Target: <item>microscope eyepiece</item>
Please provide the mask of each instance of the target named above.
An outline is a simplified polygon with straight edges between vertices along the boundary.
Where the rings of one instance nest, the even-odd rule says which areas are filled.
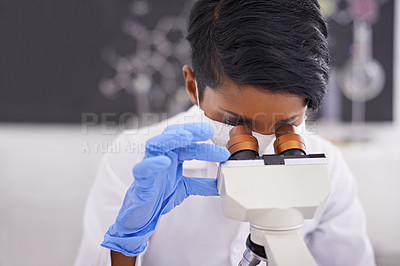
[[[229,133],[230,138],[227,144],[227,147],[231,154],[230,159],[235,159],[239,160],[252,159],[258,157],[258,142],[256,138],[252,134],[250,129],[244,125],[240,125],[231,129]]]
[[[279,127],[275,130],[276,139],[274,142],[274,150],[276,154],[291,155],[304,155],[307,153],[305,152],[306,148],[305,143],[303,139],[300,135],[296,133],[293,125],[283,125]]]
[[[230,160],[244,160],[255,159],[259,157],[258,150],[259,147],[257,139],[252,135],[252,131],[245,125],[240,125],[231,129],[229,133],[230,138],[227,144],[227,147],[231,154]],[[286,125],[288,124],[278,127],[275,132],[276,138],[273,145],[274,147],[275,154],[284,155],[305,155],[306,146],[304,141],[302,137],[298,134],[297,134],[293,125]]]

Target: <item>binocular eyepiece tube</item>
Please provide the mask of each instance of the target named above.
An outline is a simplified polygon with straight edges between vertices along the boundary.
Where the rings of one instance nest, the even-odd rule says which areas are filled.
[[[259,147],[257,139],[253,136],[251,131],[246,125],[240,125],[233,128],[229,133],[230,139],[227,144],[227,147],[231,154],[230,160],[242,160],[255,159],[259,157],[259,153],[258,149]],[[275,130],[276,139],[274,142],[274,148],[275,154],[288,155],[305,155],[305,144],[303,138],[299,134],[295,133],[295,129],[293,125],[283,125],[279,127]]]

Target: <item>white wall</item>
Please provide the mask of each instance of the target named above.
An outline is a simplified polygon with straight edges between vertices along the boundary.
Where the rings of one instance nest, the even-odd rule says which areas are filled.
[[[82,229],[82,218],[84,203],[101,157],[102,153],[81,153],[85,143],[92,143],[100,141],[106,141],[112,137],[108,135],[100,135],[98,130],[91,131],[89,135],[82,135],[80,126],[11,125],[1,124],[0,130],[0,266],[19,266],[26,265],[35,266],[72,265],[78,246]]]

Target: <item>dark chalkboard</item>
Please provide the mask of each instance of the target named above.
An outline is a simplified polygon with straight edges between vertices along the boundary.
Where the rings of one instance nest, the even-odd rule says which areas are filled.
[[[118,116],[126,112],[138,113],[143,111],[175,113],[187,107],[189,101],[182,92],[183,81],[180,64],[189,64],[187,50],[183,49],[178,59],[170,56],[168,65],[175,67],[166,74],[179,77],[173,80],[168,79],[166,83],[168,91],[161,89],[162,80],[151,82],[150,86],[145,84],[145,92],[123,87],[110,92],[108,84],[114,79],[122,80],[127,78],[118,74],[124,64],[124,60],[129,61],[139,47],[147,44],[140,44],[137,38],[128,35],[123,29],[125,24],[135,22],[150,34],[161,17],[169,16],[173,19],[178,18],[185,6],[185,1],[149,1],[146,12],[146,1],[108,0],[87,1],[75,0],[40,0],[36,1],[24,0],[1,0],[0,7],[0,121],[23,122],[80,122],[82,113],[88,112],[97,113],[114,113]],[[156,80],[160,78],[156,71],[136,66],[130,70],[128,83],[133,83],[139,74],[139,80],[135,82],[143,87],[143,76]],[[175,34],[173,41],[183,40],[183,32],[172,28],[170,34]],[[184,19],[181,29],[186,27]],[[153,45],[152,49],[157,50],[157,46]],[[114,58],[110,58],[114,51]]]
[[[189,100],[185,93],[181,70],[182,64],[189,64],[189,47],[184,38],[188,12],[194,1],[176,0],[121,0],[117,1],[107,0],[35,0],[0,0],[0,122],[60,122],[81,123],[83,113],[113,113],[116,119],[124,113],[167,112],[169,116],[189,107]],[[367,120],[392,120],[393,70],[393,19],[394,1],[386,1],[381,6],[381,15],[374,27],[374,55],[383,64],[386,75],[386,84],[384,90],[378,97],[367,104]],[[351,22],[343,26],[330,18],[330,37],[336,41],[331,45],[334,67],[342,65],[348,55],[348,48],[352,41]],[[339,120],[348,120],[350,116],[350,101],[339,92],[341,99],[335,109],[340,109]],[[323,112],[322,116],[330,116],[329,112]],[[337,3],[346,1],[333,1]]]

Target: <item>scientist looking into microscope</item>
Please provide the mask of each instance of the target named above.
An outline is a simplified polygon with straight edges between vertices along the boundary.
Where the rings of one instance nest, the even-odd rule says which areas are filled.
[[[76,262],[77,266],[100,265],[136,265],[151,266],[167,265],[182,266],[193,265],[206,266],[237,265],[242,256],[244,241],[249,233],[249,224],[228,219],[223,215],[217,187],[217,162],[226,161],[230,155],[226,147],[231,127],[241,124],[250,128],[258,141],[260,154],[273,153],[272,143],[275,138],[275,130],[279,125],[288,124],[295,126],[302,135],[307,146],[307,153],[325,152],[328,162],[331,191],[324,210],[318,217],[304,221],[304,241],[318,265],[364,266],[375,265],[373,251],[367,235],[365,216],[358,197],[355,180],[337,148],[316,135],[306,133],[304,129],[306,110],[318,110],[326,92],[329,58],[327,39],[327,27],[317,0],[199,0],[194,5],[190,14],[187,38],[191,46],[192,68],[185,64],[183,71],[187,91],[193,105],[188,111],[134,133],[125,132],[116,140],[120,144],[145,144],[145,149],[132,152],[111,153],[106,155],[90,192],[85,209],[83,238]]]

